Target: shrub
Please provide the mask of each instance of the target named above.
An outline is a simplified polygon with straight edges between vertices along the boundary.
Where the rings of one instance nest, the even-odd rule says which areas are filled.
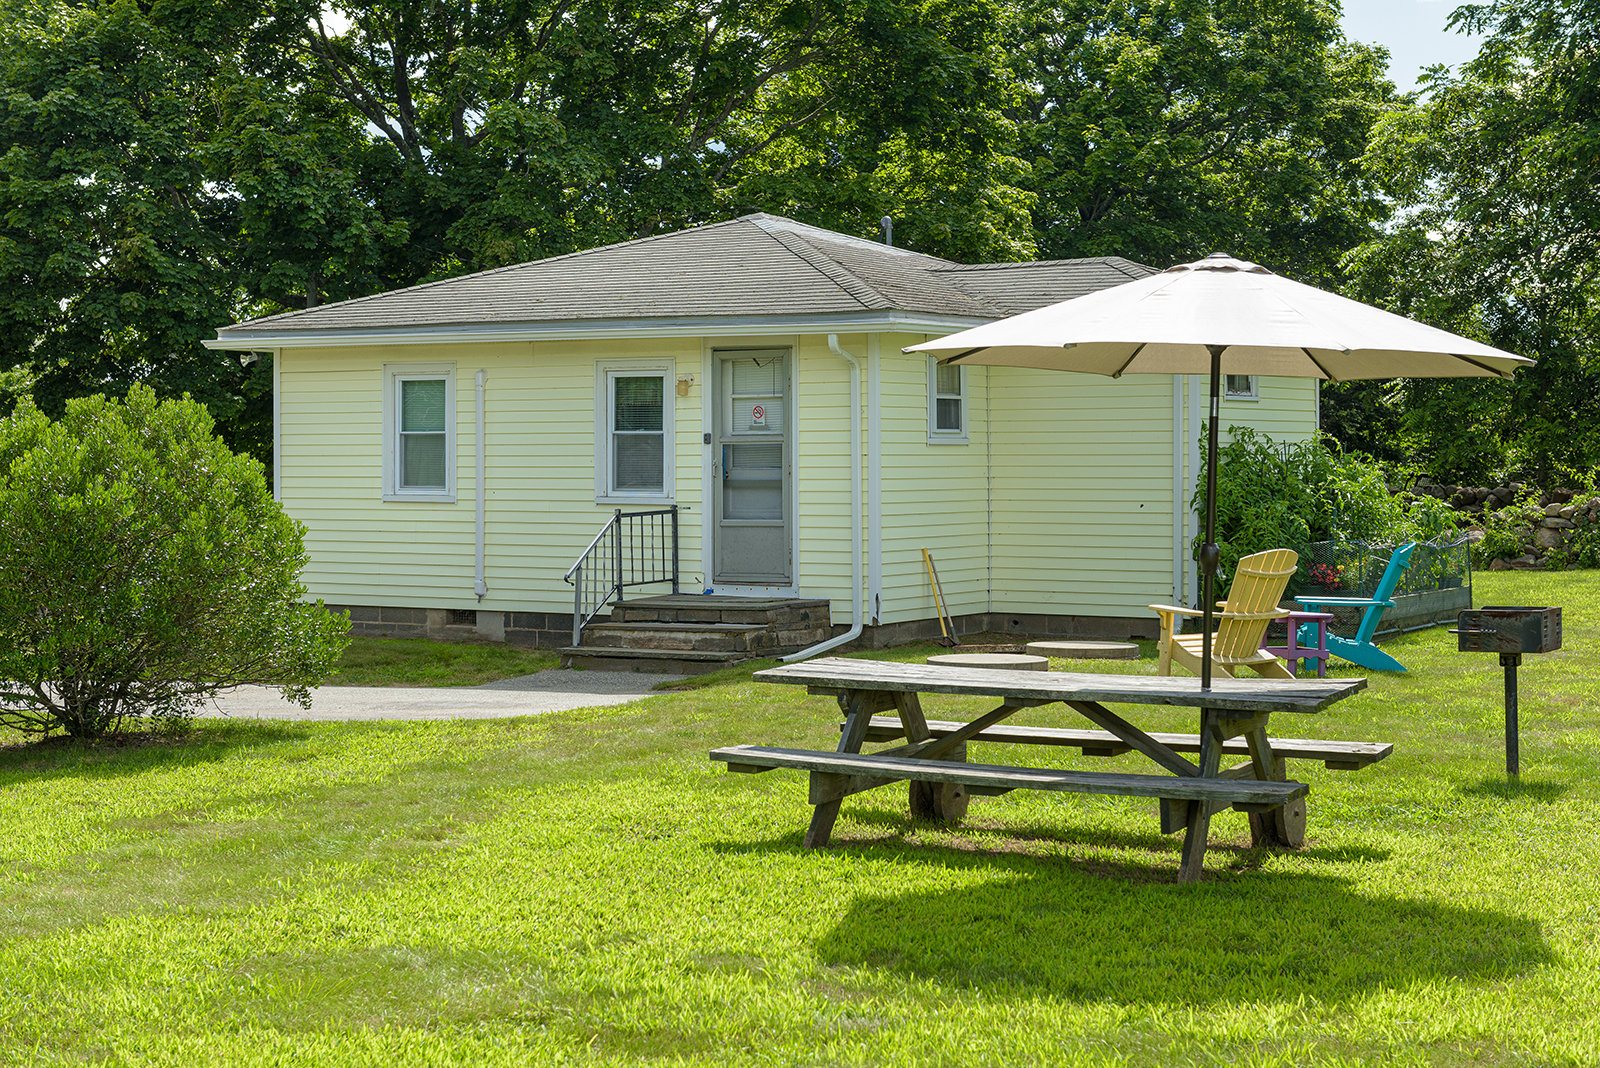
[[[1279,444],[1250,427],[1230,426],[1228,443],[1219,445],[1216,529],[1224,576],[1230,577],[1240,557],[1272,548],[1292,548],[1302,557],[1291,591],[1311,582],[1344,581],[1344,576],[1329,571],[1313,577],[1309,571],[1311,542],[1350,541],[1377,545],[1432,540],[1456,534],[1455,512],[1443,501],[1424,497],[1409,504],[1389,493],[1383,471],[1366,457],[1335,451],[1337,447],[1329,438]],[[1202,472],[1192,505],[1203,514],[1205,485]],[[1224,597],[1230,584],[1226,577],[1216,585],[1217,596]],[[1204,534],[1194,540],[1196,554]]]
[[[1579,511],[1573,518],[1574,528],[1568,533],[1566,546],[1572,557],[1574,563],[1583,568],[1600,568],[1600,519],[1585,511]]]
[[[1521,557],[1533,541],[1534,531],[1544,514],[1534,493],[1525,493],[1520,498],[1497,510],[1485,512],[1482,518],[1483,537],[1473,546],[1474,564],[1484,568],[1495,559]]]
[[[59,729],[81,738],[117,731],[125,716],[183,717],[219,690],[247,682],[279,686],[286,698],[309,707],[309,689],[324,680],[347,643],[348,619],[306,602],[298,576],[306,561],[301,530],[271,498],[260,463],[231,453],[215,435],[205,407],[188,399],[158,402],[151,389],[136,386],[123,402],[98,396],[70,401],[60,422],[51,422],[26,399],[0,423],[0,724],[37,734]]]

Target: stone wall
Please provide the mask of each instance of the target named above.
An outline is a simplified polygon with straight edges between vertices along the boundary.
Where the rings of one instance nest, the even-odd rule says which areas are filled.
[[[1539,491],[1519,482],[1495,487],[1467,487],[1439,484],[1423,479],[1410,489],[1391,487],[1391,492],[1413,496],[1429,496],[1445,501],[1462,514],[1467,523],[1477,526],[1486,512],[1495,512],[1525,497],[1535,500],[1543,514],[1531,527],[1519,554],[1495,558],[1488,563],[1489,570],[1543,570],[1551,567],[1551,553],[1568,551],[1569,534],[1579,527],[1600,522],[1600,496],[1580,500],[1577,491],[1561,488]],[[1474,532],[1468,535],[1477,538],[1482,536]]]

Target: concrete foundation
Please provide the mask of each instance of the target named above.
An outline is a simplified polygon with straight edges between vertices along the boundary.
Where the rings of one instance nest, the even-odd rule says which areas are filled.
[[[545,648],[561,648],[571,645],[572,613],[496,612],[450,609],[329,606],[330,611],[350,611],[353,635],[394,638],[424,638],[447,641],[490,641]],[[988,632],[1026,637],[1124,641],[1157,639],[1159,627],[1154,613],[1148,619],[1047,614],[994,612],[963,615],[952,620],[957,636]],[[865,627],[859,642],[862,647],[877,649],[940,637],[941,629],[936,618]],[[831,632],[841,634],[850,628],[836,623]]]

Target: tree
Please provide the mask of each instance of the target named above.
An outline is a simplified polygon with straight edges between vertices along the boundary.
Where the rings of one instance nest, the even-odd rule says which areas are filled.
[[[1118,254],[1164,266],[1223,250],[1250,258],[1316,285],[1338,277],[1342,253],[1375,235],[1388,210],[1359,167],[1372,120],[1395,101],[1394,88],[1383,76],[1383,52],[1343,40],[1334,7],[1311,0],[1022,0],[1011,46],[1021,98],[1014,114],[1032,176],[1025,186],[1038,197],[1033,226],[1043,255],[1054,258]]]
[[[375,216],[340,164],[361,147],[359,122],[297,105],[282,37],[258,9],[247,5],[153,5],[107,0],[91,4],[49,3],[0,11],[0,368],[26,367],[35,403],[55,417],[72,397],[148,384],[166,397],[188,393],[207,404],[233,446],[265,457],[270,446],[270,368],[247,354],[212,353],[200,344],[219,326],[289,299],[277,261],[297,280],[338,274],[326,262],[346,263],[345,277],[324,284],[354,295],[382,285],[376,246],[404,235]]]
[[[1427,98],[1379,120],[1364,164],[1397,205],[1396,225],[1349,256],[1353,295],[1538,360],[1509,383],[1475,380],[1400,382],[1389,399],[1400,416],[1402,443],[1436,478],[1481,482],[1520,472],[1544,485],[1600,466],[1600,378],[1594,356],[1600,333],[1600,117],[1600,67],[1594,59],[1600,24],[1592,4],[1567,0],[1517,0],[1491,8],[1463,7],[1454,18],[1467,28],[1493,31],[1478,56],[1456,75],[1440,67],[1429,74]]]
[[[0,423],[0,725],[38,734],[60,729],[75,737],[95,737],[118,729],[126,715],[182,716],[219,690],[248,682],[280,686],[286,698],[310,707],[309,691],[331,672],[347,642],[348,618],[307,602],[298,576],[306,562],[301,530],[272,498],[258,461],[231,453],[217,437],[204,407],[190,399],[159,401],[151,388],[134,387],[123,402],[98,396],[70,400],[61,421],[52,421],[27,400]]]
[[[931,252],[999,257],[1029,250],[1028,221],[1013,183],[1021,166],[1008,151],[1014,134],[1000,110],[1011,90],[1000,49],[1003,9],[997,0],[662,0],[381,0],[342,9],[349,23],[337,31],[315,13],[297,47],[304,58],[307,90],[357,113],[392,154],[393,179],[384,185],[384,210],[409,221],[410,237],[390,276],[403,282],[482,269],[672,230],[756,209],[792,213],[808,221],[873,234],[883,213],[901,218],[901,241]]]
[[[347,7],[337,28],[320,0],[247,0],[238,4],[140,3],[132,0],[45,0],[0,8],[0,372],[19,370],[44,413],[59,417],[69,398],[148,384],[164,397],[187,393],[207,404],[232,448],[270,457],[270,361],[250,353],[213,353],[201,343],[230,322],[768,209],[871,234],[881,214],[896,215],[901,244],[968,258],[1020,258],[1033,250],[1012,127],[1000,110],[1012,90],[1000,56],[1000,0],[385,0]]]

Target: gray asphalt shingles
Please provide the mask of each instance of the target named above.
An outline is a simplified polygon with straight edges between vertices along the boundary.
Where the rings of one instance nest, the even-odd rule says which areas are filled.
[[[762,213],[737,219],[250,321],[225,328],[222,334],[247,340],[251,334],[595,320],[822,315],[887,310],[996,319],[1152,273],[1152,269],[1117,257],[1037,263],[963,265]]]

